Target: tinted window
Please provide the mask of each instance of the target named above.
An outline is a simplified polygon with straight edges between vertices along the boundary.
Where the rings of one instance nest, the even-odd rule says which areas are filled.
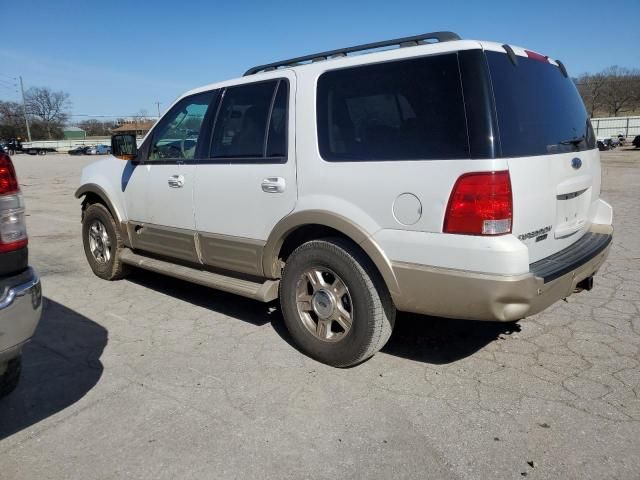
[[[170,110],[155,130],[149,155],[149,160],[154,161],[170,159],[183,160],[189,160],[194,158],[203,120],[215,92],[206,92],[183,99]]]
[[[267,132],[274,132],[273,145],[274,150],[283,149],[278,144],[278,133],[286,131],[283,112],[277,113],[272,122],[273,126],[268,129],[271,108],[274,103],[274,97],[279,82],[277,80],[227,88],[225,92],[215,123],[211,151],[211,157],[220,158],[264,158],[267,145]],[[286,103],[286,88],[282,88],[284,92]],[[275,125],[279,119],[279,124]]]
[[[285,81],[280,81],[271,113],[266,153],[267,157],[284,157],[287,153],[287,129],[288,83]]]
[[[524,57],[518,57],[518,64],[514,66],[503,52],[486,52],[495,98],[502,153],[505,157],[537,155],[568,152],[595,148],[595,140],[585,107],[572,80],[563,76],[559,68],[546,62]]]
[[[444,55],[364,66],[326,72],[319,78],[317,96],[318,135],[320,151],[323,158],[330,161],[356,161],[469,158],[469,151],[462,91],[456,53]]]

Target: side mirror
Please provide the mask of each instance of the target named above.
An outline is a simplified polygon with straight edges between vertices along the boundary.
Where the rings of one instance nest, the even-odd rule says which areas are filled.
[[[134,160],[137,156],[137,147],[136,136],[132,134],[116,134],[111,137],[111,152],[114,157],[124,160]]]

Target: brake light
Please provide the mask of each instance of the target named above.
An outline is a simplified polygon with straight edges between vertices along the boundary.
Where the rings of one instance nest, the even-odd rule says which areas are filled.
[[[15,193],[19,191],[19,187],[16,174],[10,157],[4,153],[0,153],[0,195]]]
[[[17,178],[13,165],[9,156],[0,152],[0,253],[5,253],[11,251],[18,250],[27,246],[28,242],[26,227],[24,205]]]
[[[499,171],[495,172],[477,172],[465,174],[458,178],[450,196],[444,220],[443,231],[449,233],[472,235],[498,235],[511,233],[513,212],[512,190],[508,171]]]
[[[536,60],[548,63],[548,57],[533,51],[528,50],[524,50],[527,55],[527,57]]]

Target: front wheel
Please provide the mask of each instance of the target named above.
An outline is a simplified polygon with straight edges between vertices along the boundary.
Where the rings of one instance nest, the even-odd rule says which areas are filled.
[[[88,206],[84,213],[82,223],[82,232],[85,255],[89,264],[95,275],[106,280],[116,280],[124,277],[127,272],[127,266],[120,261],[119,254],[124,245],[115,221],[107,208],[99,202]]]
[[[385,345],[391,334],[395,320],[395,310],[389,293],[377,270],[367,256],[355,246],[340,238],[329,238],[307,242],[296,249],[287,260],[280,286],[280,301],[286,326],[300,349],[310,356],[324,363],[338,367],[348,367],[359,363],[371,357]]]

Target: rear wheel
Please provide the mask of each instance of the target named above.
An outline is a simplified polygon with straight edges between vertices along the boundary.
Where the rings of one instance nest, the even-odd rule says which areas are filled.
[[[0,373],[0,399],[14,391],[19,382],[21,371],[21,356],[8,362],[3,373]]]
[[[281,282],[280,301],[286,326],[300,349],[310,356],[324,363],[339,367],[348,367],[359,363],[371,357],[385,345],[391,334],[395,320],[395,310],[388,291],[373,264],[360,250],[341,238],[329,238],[308,242],[297,248],[287,260]]]
[[[105,206],[99,203],[88,205],[84,213],[82,224],[82,231],[85,254],[89,264],[93,271],[98,277],[108,280],[116,280],[124,277],[128,271],[128,267],[119,260],[119,252],[124,248],[124,244],[111,214]]]

